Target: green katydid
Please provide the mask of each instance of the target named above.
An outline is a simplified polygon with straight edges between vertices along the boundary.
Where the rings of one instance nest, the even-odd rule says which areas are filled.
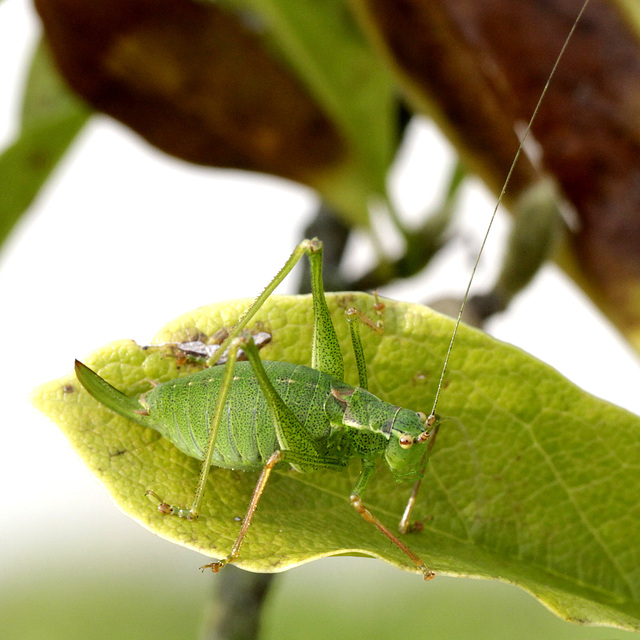
[[[384,459],[397,480],[418,480],[423,474],[426,454],[438,428],[436,414],[428,416],[384,402],[367,392],[366,367],[358,327],[363,315],[351,308],[347,313],[360,381],[359,388],[345,384],[341,351],[325,299],[322,278],[322,243],[315,239],[301,242],[288,261],[227,337],[203,371],[155,387],[138,398],[127,397],[80,362],[76,362],[77,377],[90,394],[107,407],[125,417],[157,430],[185,453],[204,461],[192,506],[187,509],[170,505],[151,492],[162,512],[190,519],[198,516],[210,466],[248,470],[262,470],[241,529],[231,552],[226,558],[206,566],[216,571],[237,557],[272,468],[284,462],[299,473],[321,469],[344,469],[353,458],[361,458],[362,469],[350,496],[351,504],[364,519],[374,525],[410,558],[428,580],[434,576],[422,560],[366,508],[361,498],[377,466]],[[312,368],[280,362],[261,362],[251,334],[242,331],[271,293],[306,253],[310,261],[314,316]],[[212,367],[228,346],[228,358],[224,367]],[[236,362],[240,346],[245,351],[249,362]]]
[[[272,470],[280,463],[302,474],[320,469],[343,470],[353,458],[361,459],[362,468],[349,497],[353,508],[404,553],[429,581],[434,575],[418,555],[366,508],[362,496],[379,463],[385,462],[397,480],[415,480],[400,526],[401,534],[410,531],[413,506],[439,424],[436,410],[456,335],[482,251],[509,180],[510,172],[496,205],[470,277],[441,372],[432,410],[428,414],[394,406],[368,393],[366,366],[359,334],[359,321],[373,324],[354,308],[347,314],[360,382],[357,388],[344,383],[342,356],[324,295],[322,276],[322,243],[316,239],[303,241],[210,359],[205,370],[158,386],[136,398],[127,397],[77,360],[76,375],[88,392],[104,405],[126,418],[155,429],[187,455],[203,460],[200,476],[191,508],[175,507],[149,490],[162,513],[189,519],[197,519],[211,466],[248,470],[262,470],[238,535],[228,556],[205,566],[216,572],[237,558]],[[310,261],[314,316],[312,363],[309,368],[282,362],[262,362],[246,326],[272,292],[306,253]],[[513,169],[537,111],[537,106],[512,165]],[[224,367],[213,366],[227,348],[229,357]],[[249,362],[237,362],[240,347],[244,350]],[[543,100],[548,82],[537,105]]]

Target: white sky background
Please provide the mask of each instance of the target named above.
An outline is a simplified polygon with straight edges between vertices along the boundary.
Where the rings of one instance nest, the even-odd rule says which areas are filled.
[[[283,264],[313,212],[316,200],[308,190],[261,176],[196,168],[157,153],[133,134],[106,118],[98,118],[85,130],[0,256],[0,330],[2,335],[0,484],[3,499],[0,514],[0,569],[38,566],[61,538],[78,548],[95,546],[92,534],[104,541],[105,527],[140,529],[113,508],[104,491],[91,478],[55,426],[29,406],[28,395],[35,386],[69,372],[75,359],[115,339],[131,338],[145,344],[165,322],[186,311],[216,300],[256,295]],[[639,413],[638,364],[614,332],[601,324],[591,307],[550,267],[504,317],[493,324],[494,333],[540,357],[591,392]],[[0,5],[0,144],[4,147],[15,134],[23,76],[38,29],[30,5],[22,0],[5,0]],[[435,193],[448,152],[425,126],[415,133],[411,149],[412,167],[399,174],[396,186],[400,205],[408,211],[424,211]],[[382,291],[391,297],[421,301],[464,289],[483,229],[465,228],[457,254],[439,260],[434,274],[419,285]],[[470,221],[489,217],[493,203],[476,188],[466,199]],[[294,292],[296,278],[284,284],[282,292]],[[209,249],[215,240],[222,240],[214,253]],[[151,536],[142,531],[146,545]]]

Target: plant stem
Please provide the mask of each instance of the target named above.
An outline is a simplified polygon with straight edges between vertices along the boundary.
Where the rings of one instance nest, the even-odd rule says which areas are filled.
[[[261,574],[244,571],[231,565],[226,567],[216,577],[216,596],[212,612],[205,624],[202,636],[203,640],[256,640],[259,636],[262,608],[275,574]]]

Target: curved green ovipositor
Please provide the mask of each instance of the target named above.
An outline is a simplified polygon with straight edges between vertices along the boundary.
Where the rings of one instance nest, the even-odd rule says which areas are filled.
[[[103,405],[125,418],[146,425],[146,417],[143,413],[143,407],[136,397],[131,397],[127,396],[104,380],[80,361],[76,360],[74,368],[76,376],[86,390]]]
[[[499,578],[522,586],[564,617],[595,623],[640,629],[640,418],[580,390],[552,369],[515,348],[495,341],[475,330],[461,326],[438,410],[443,419],[414,513],[424,524],[422,531],[402,538],[437,573]],[[88,466],[123,511],[157,534],[213,557],[224,557],[232,547],[258,474],[213,468],[199,519],[194,522],[163,516],[144,495],[148,488],[177,504],[190,505],[200,464],[184,455],[157,433],[114,414],[91,398],[72,375],[40,387],[34,394],[34,403],[59,425]],[[352,510],[348,497],[358,472],[357,465],[345,472],[274,472],[263,495],[237,565],[253,571],[280,571],[317,558],[343,553],[364,553],[412,570],[403,554]],[[422,306],[386,301],[384,335],[362,330],[371,391],[386,401],[429,413],[453,323]],[[120,341],[99,349],[83,361],[123,393],[133,397],[151,388],[148,380],[163,381],[193,372],[201,365],[170,347],[141,347],[130,341]],[[307,296],[269,298],[251,327],[271,334],[271,343],[261,349],[261,358],[309,364],[311,348],[311,298]],[[241,300],[204,307],[170,322],[156,337],[155,344],[207,339],[222,328],[232,326],[249,301]],[[383,464],[368,487],[364,502],[388,526],[396,528],[412,486],[395,483]],[[346,382],[357,384],[357,374],[343,309],[353,305],[375,318],[372,298],[364,294],[328,294],[327,299],[345,356]],[[416,589],[430,588],[416,577]]]

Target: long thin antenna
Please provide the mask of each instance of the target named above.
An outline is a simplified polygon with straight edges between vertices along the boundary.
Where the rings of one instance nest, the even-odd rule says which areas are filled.
[[[450,358],[459,327],[469,296],[471,287],[482,255],[498,210],[502,202],[516,164],[519,158],[534,121],[555,73],[578,23],[590,0],[585,0],[570,30],[558,55],[539,98],[522,138],[511,165],[491,217],[467,285],[454,327],[442,370],[434,400],[431,416],[435,416]]]

